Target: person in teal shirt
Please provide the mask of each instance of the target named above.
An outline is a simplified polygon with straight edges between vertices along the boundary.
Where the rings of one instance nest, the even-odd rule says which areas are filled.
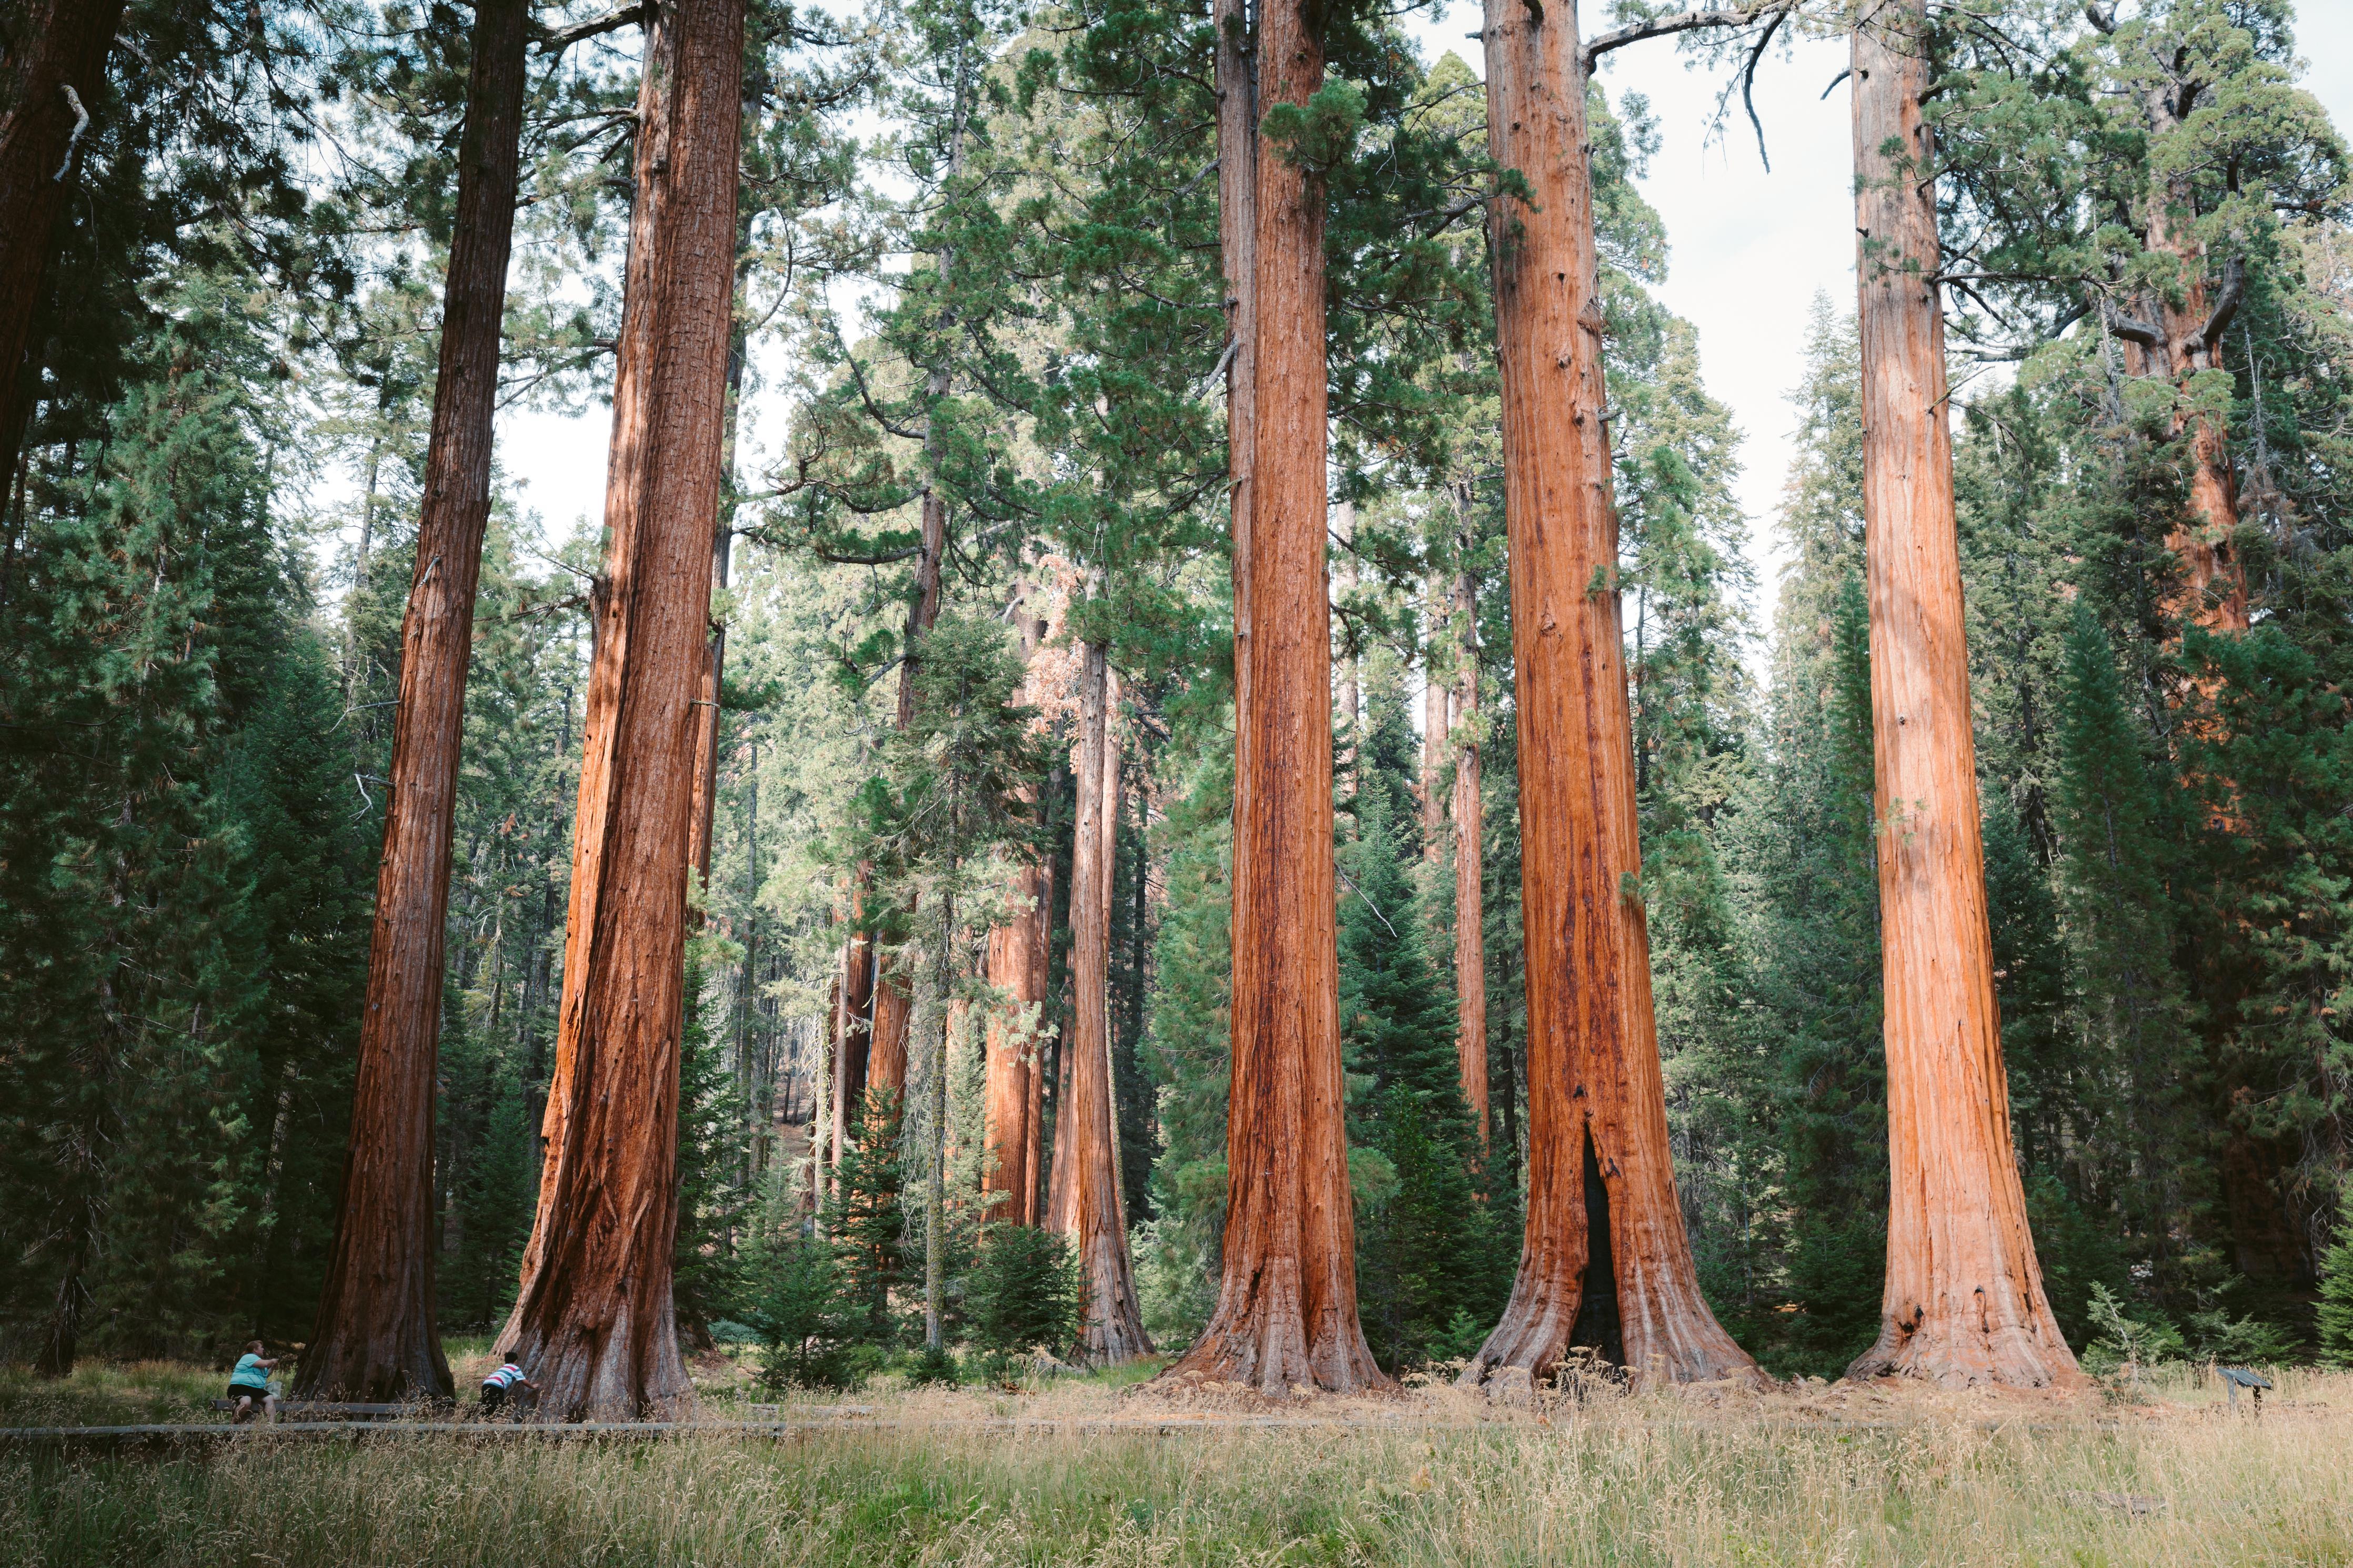
[[[275,1422],[279,1399],[271,1391],[268,1373],[278,1366],[278,1360],[263,1356],[264,1345],[260,1341],[249,1342],[232,1372],[227,1395],[233,1404],[232,1423],[242,1423],[259,1402],[269,1420]]]

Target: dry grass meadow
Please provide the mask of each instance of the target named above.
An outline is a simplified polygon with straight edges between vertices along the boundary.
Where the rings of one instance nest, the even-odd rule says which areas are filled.
[[[0,1449],[0,1563],[61,1565],[561,1564],[1676,1564],[2213,1565],[2353,1563],[2353,1374],[2285,1370],[2262,1415],[2229,1410],[2212,1379],[2186,1368],[2150,1377],[2140,1391],[2059,1401],[1807,1385],[1763,1397],[1713,1389],[1500,1409],[1438,1386],[1396,1398],[1271,1414],[1203,1399],[1178,1405],[1130,1380],[1065,1380],[1028,1391],[870,1391],[848,1409],[812,1397],[786,1403],[786,1436],[714,1431],[651,1440],[254,1437],[112,1454]],[[210,1393],[214,1373],[148,1365],[88,1370],[62,1388],[0,1377],[0,1415],[12,1426],[55,1419],[182,1418]],[[741,1373],[716,1360],[703,1367],[707,1419],[740,1416]]]

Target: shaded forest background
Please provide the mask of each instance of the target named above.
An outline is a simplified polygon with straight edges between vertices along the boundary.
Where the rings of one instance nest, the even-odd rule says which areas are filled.
[[[28,360],[0,554],[0,1354],[28,1359],[69,1296],[88,1352],[214,1355],[249,1336],[308,1335],[333,1225],[429,416],[469,28],[457,8],[132,4],[67,179]],[[1106,644],[1121,680],[1109,1011],[1123,1188],[1146,1326],[1180,1348],[1208,1316],[1227,1190],[1231,586],[1219,528],[1221,330],[1207,137],[1198,130],[1207,12],[1176,3],[1081,5],[1038,16],[949,0],[879,6],[849,20],[759,0],[748,55],[733,390],[789,402],[791,435],[773,466],[736,463],[712,870],[689,948],[679,1313],[691,1336],[748,1322],[774,1340],[807,1282],[796,1272],[853,873],[922,760],[891,735],[912,573],[905,563],[928,483],[955,520],[937,655],[981,670],[1016,658],[1007,609],[1018,581],[1063,599],[1021,707],[999,705],[1039,808],[1026,841],[1052,861],[1052,973],[1033,1021],[1054,1109],[1070,1027],[1070,630]],[[2011,1109],[2039,1255],[2061,1328],[2080,1350],[2121,1310],[2191,1350],[2232,1358],[2353,1354],[2327,1266],[2353,1150],[2353,240],[2346,148],[2295,86],[2285,0],[2169,0],[2114,33],[2063,7],[1978,6],[2039,53],[2008,80],[1965,37],[1940,106],[1957,229],[1988,237],[1951,291],[1962,542],[1988,878]],[[1886,1163],[1857,352],[1850,313],[1813,300],[1799,457],[1771,520],[1790,563],[1760,585],[1749,559],[1737,430],[1699,377],[1698,343],[1653,298],[1670,239],[1633,178],[1655,142],[1641,100],[1593,95],[1624,593],[1643,837],[1643,882],[1678,1185],[1714,1310],[1771,1371],[1836,1375],[1878,1327]],[[1353,23],[1332,50],[1343,90],[1292,129],[1330,191],[1342,1002],[1362,1315],[1386,1366],[1461,1357],[1478,1348],[1510,1287],[1525,1142],[1513,689],[1483,239],[1464,201],[1490,175],[1473,76],[1417,56],[1391,18]],[[563,939],[597,542],[495,496],[468,696],[448,933],[434,1164],[442,1325],[493,1330],[512,1305],[538,1170]],[[544,12],[527,116],[502,398],[576,408],[609,392],[636,89],[635,32]],[[2156,176],[2192,187],[2201,240],[2244,290],[2214,358],[2187,388],[2132,371],[2104,301],[2162,260],[2132,206]],[[2186,614],[2167,542],[2190,501],[2183,399],[2221,419],[2237,479],[2249,630],[2216,636]],[[1481,910],[1493,1145],[1481,1160],[1456,1077],[1455,876],[1447,805],[1463,747],[1476,746],[1486,788]],[[917,987],[917,1013],[948,1007],[952,1188],[968,1236],[981,1199],[981,1007]],[[870,1151],[842,1218],[877,1272],[850,1293],[906,1282],[894,1161]],[[2153,132],[2144,56],[2200,81],[2213,109]],[[910,940],[984,940],[996,903]]]

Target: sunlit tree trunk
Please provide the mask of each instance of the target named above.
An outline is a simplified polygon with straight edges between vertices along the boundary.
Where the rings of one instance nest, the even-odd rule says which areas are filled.
[[[1935,278],[1939,259],[1931,144],[1920,105],[1927,82],[1925,0],[1895,0],[1853,35],[1852,66],[1859,254],[1864,501],[1892,1185],[1882,1334],[1848,1375],[1903,1374],[1947,1384],[2073,1383],[2079,1375],[2043,1294],[2012,1144],[1992,968],[1952,476],[1941,307]]]
[[[1272,1395],[1386,1386],[1358,1326],[1338,1015],[1332,798],[1330,615],[1324,570],[1327,398],[1324,331],[1324,194],[1321,182],[1271,145],[1256,145],[1252,163],[1250,293],[1236,317],[1250,317],[1253,395],[1235,439],[1251,449],[1235,461],[1237,721],[1229,1193],[1219,1298],[1207,1329],[1169,1375],[1243,1384]],[[1220,5],[1221,154],[1254,144],[1257,111],[1272,103],[1303,105],[1324,79],[1320,17],[1280,0],[1259,12],[1257,103],[1245,119],[1233,100],[1240,83]],[[1232,268],[1238,247],[1229,235],[1224,258]]]
[[[1086,1352],[1093,1364],[1112,1364],[1151,1352],[1135,1295],[1120,1188],[1108,1006],[1112,795],[1105,785],[1114,776],[1118,760],[1110,737],[1108,675],[1102,644],[1081,644],[1077,824],[1074,836],[1071,917],[1075,1027],[1069,1047],[1071,1063],[1061,1116],[1071,1128],[1069,1179],[1059,1184],[1062,1205],[1051,1222],[1072,1244],[1087,1285]]]
[[[433,413],[411,590],[405,616],[390,776],[352,1123],[337,1224],[312,1333],[294,1382],[300,1393],[373,1401],[454,1393],[437,1332],[433,1221],[433,1125],[451,837],[477,588],[489,507],[501,322],[515,208],[530,11],[523,0],[482,0],[478,4]]]
[[[921,550],[917,563],[916,595],[910,610],[898,689],[896,724],[902,731],[913,722],[915,699],[915,675],[920,641],[935,622],[940,609],[947,520],[946,503],[933,489],[925,490],[921,507]],[[867,1070],[867,1084],[898,1097],[904,1092],[907,1066],[907,1033],[913,1000],[903,953],[884,950],[874,990]],[[943,384],[934,390],[944,395]]]
[[[984,1104],[985,1153],[984,1190],[994,1194],[984,1217],[1026,1225],[1036,1225],[1041,1068],[1037,1025],[1042,1024],[1050,934],[1051,868],[1046,858],[1023,859],[1016,868],[1011,894],[1019,910],[990,931],[987,952],[988,984],[1007,994],[1015,1008],[1029,1010],[1033,1027],[1026,1033],[1016,1030],[1002,1015],[992,1015],[987,1032]],[[1033,673],[1044,641],[1045,626],[1023,605],[1017,605],[1015,618]]]
[[[838,1169],[856,1122],[865,1089],[873,995],[874,963],[871,937],[859,929],[863,916],[862,900],[853,884],[846,921],[850,933],[843,946],[836,997],[829,1161]]]
[[[1493,216],[1503,447],[1511,568],[1526,967],[1529,1153],[1524,1253],[1505,1315],[1462,1375],[1470,1384],[1505,1364],[1545,1377],[1573,1345],[1590,1345],[1626,1366],[1638,1383],[1763,1376],[1715,1321],[1701,1294],[1672,1180],[1641,886],[1633,761],[1616,577],[1618,534],[1603,416],[1602,317],[1575,5],[1562,0],[1538,10],[1514,0],[1488,0],[1484,24],[1491,154],[1527,178],[1535,201],[1499,198]]]
[[[125,10],[122,0],[26,0],[6,22],[6,46],[0,49],[0,476],[15,476],[37,382],[27,360],[32,322],[59,214],[80,187],[78,124],[105,106],[104,81],[108,53]]]
[[[1491,1142],[1486,1051],[1486,1006],[1482,885],[1483,816],[1478,719],[1478,648],[1474,584],[1467,566],[1458,566],[1451,601],[1456,658],[1454,715],[1456,769],[1451,810],[1455,852],[1455,976],[1458,997],[1458,1054],[1460,1079],[1465,1103],[1476,1124],[1482,1154]],[[1471,480],[1464,479],[1456,482],[1458,561],[1467,561],[1471,544]]]
[[[691,1410],[694,1397],[679,1352],[671,1289],[683,956],[696,742],[691,706],[704,667],[712,571],[711,521],[719,508],[738,171],[744,0],[665,0],[649,26],[635,170],[637,183],[616,383],[600,632],[590,676],[548,1148],[533,1239],[507,1341],[542,1390],[539,1410],[555,1419]]]

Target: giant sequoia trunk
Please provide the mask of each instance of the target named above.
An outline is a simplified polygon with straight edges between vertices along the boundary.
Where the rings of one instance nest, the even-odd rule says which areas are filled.
[[[1014,1007],[1028,1010],[1034,1026],[1027,1033],[1011,1026],[1002,1014],[993,1014],[987,1031],[984,1102],[984,1190],[993,1194],[984,1217],[1023,1225],[1037,1224],[1042,1072],[1039,1037],[1050,970],[1051,862],[1041,857],[1020,861],[1013,878],[1013,900],[1027,906],[989,932],[987,957],[988,984],[1006,993]],[[1017,604],[1016,614],[1026,655],[1033,670],[1044,642],[1045,624]]]
[[[1947,1384],[2052,1384],[2079,1376],[2043,1293],[2013,1151],[1992,969],[1953,487],[1941,310],[1933,153],[1920,105],[1927,81],[1925,0],[1897,0],[1852,37],[1868,597],[1892,1185],[1881,1337],[1848,1375],[1905,1374]]]
[[[1120,1186],[1108,1012],[1108,986],[1113,796],[1106,785],[1119,765],[1109,731],[1108,680],[1103,645],[1082,644],[1077,810],[1071,898],[1075,1028],[1068,1044],[1071,1061],[1067,1096],[1059,1113],[1070,1127],[1068,1180],[1057,1183],[1060,1205],[1049,1222],[1071,1241],[1086,1281],[1085,1352],[1092,1364],[1114,1364],[1151,1352],[1134,1290]]]
[[[1255,146],[1251,167],[1250,284],[1236,321],[1248,320],[1252,395],[1229,438],[1250,450],[1237,458],[1234,493],[1237,708],[1229,1199],[1219,1297],[1208,1328],[1170,1374],[1243,1384],[1272,1395],[1387,1386],[1358,1325],[1338,1013],[1333,848],[1330,616],[1324,572],[1326,397],[1322,183],[1269,144]],[[1290,0],[1275,0],[1259,12],[1257,106],[1235,104],[1248,74],[1231,58],[1240,7],[1219,5],[1221,158],[1255,143],[1257,109],[1274,103],[1303,104],[1323,81],[1321,21]],[[1230,269],[1240,247],[1229,237],[1224,257]]]
[[[562,1420],[691,1408],[693,1394],[678,1351],[671,1291],[683,961],[695,740],[692,704],[703,668],[712,566],[711,521],[718,509],[737,182],[744,0],[665,0],[649,28],[635,170],[637,184],[616,384],[600,628],[588,689],[555,1069],[539,1208],[508,1340],[542,1389],[540,1411]]]
[[[1633,761],[1616,577],[1618,533],[1603,416],[1602,319],[1575,6],[1564,0],[1540,10],[1514,0],[1488,0],[1484,23],[1491,154],[1528,179],[1535,203],[1500,197],[1493,210],[1497,331],[1515,673],[1526,967],[1529,1156],[1524,1251],[1505,1315],[1462,1375],[1467,1384],[1506,1364],[1545,1377],[1574,1344],[1594,1346],[1642,1382],[1764,1376],[1715,1321],[1701,1294],[1672,1180],[1641,897]]]
[[[1458,1064],[1464,1101],[1474,1121],[1482,1155],[1489,1146],[1491,1131],[1486,1053],[1485,971],[1483,944],[1482,764],[1478,735],[1478,652],[1474,585],[1467,567],[1459,567],[1453,584],[1452,607],[1458,664],[1455,685],[1456,775],[1451,805],[1455,846],[1455,975],[1458,995]],[[1467,560],[1471,544],[1471,480],[1457,481],[1457,560]]]
[[[390,777],[351,1132],[336,1229],[312,1333],[294,1385],[303,1394],[373,1401],[454,1393],[436,1328],[433,1215],[434,1110],[451,837],[476,595],[488,514],[502,311],[514,215],[530,9],[524,0],[481,0],[477,6],[458,195],[413,582],[404,622]]]
[[[122,0],[26,0],[8,24],[5,48],[0,50],[0,476],[14,476],[33,400],[36,367],[27,363],[30,330],[58,215],[77,187],[69,163],[84,116],[104,107],[104,73],[110,47],[125,9]]]
[[[2187,175],[2158,177],[2146,196],[2145,248],[2175,263],[2178,292],[2159,286],[2140,298],[2146,314],[2138,319],[2110,311],[2110,324],[2125,341],[2127,367],[2135,375],[2159,375],[2173,383],[2179,395],[2170,423],[2174,437],[2188,437],[2189,506],[2187,516],[2168,530],[2167,544],[2179,562],[2179,579],[2168,607],[2181,623],[2222,635],[2243,634],[2250,626],[2248,584],[2232,541],[2238,522],[2238,492],[2224,414],[2198,400],[2189,383],[2200,369],[2221,368],[2221,338],[2237,312],[2244,287],[2244,264],[2234,258],[2227,267],[2219,290],[2209,290],[2206,249],[2196,235],[2195,189]],[[2144,113],[2152,138],[2177,132],[2200,83],[2168,79],[2148,90]]]
[[[947,516],[945,503],[929,489],[922,498],[920,549],[915,598],[910,608],[897,696],[896,724],[902,731],[913,721],[914,681],[921,640],[936,620],[940,608]],[[866,1082],[896,1097],[904,1093],[907,1067],[907,1034],[913,1002],[904,952],[883,949],[873,995]]]
[[[857,884],[865,880],[862,871],[852,888],[845,921],[850,932],[843,946],[840,973],[836,981],[829,1141],[829,1165],[838,1170],[855,1128],[865,1091],[871,1033],[875,965],[871,936],[860,929],[864,910]]]

